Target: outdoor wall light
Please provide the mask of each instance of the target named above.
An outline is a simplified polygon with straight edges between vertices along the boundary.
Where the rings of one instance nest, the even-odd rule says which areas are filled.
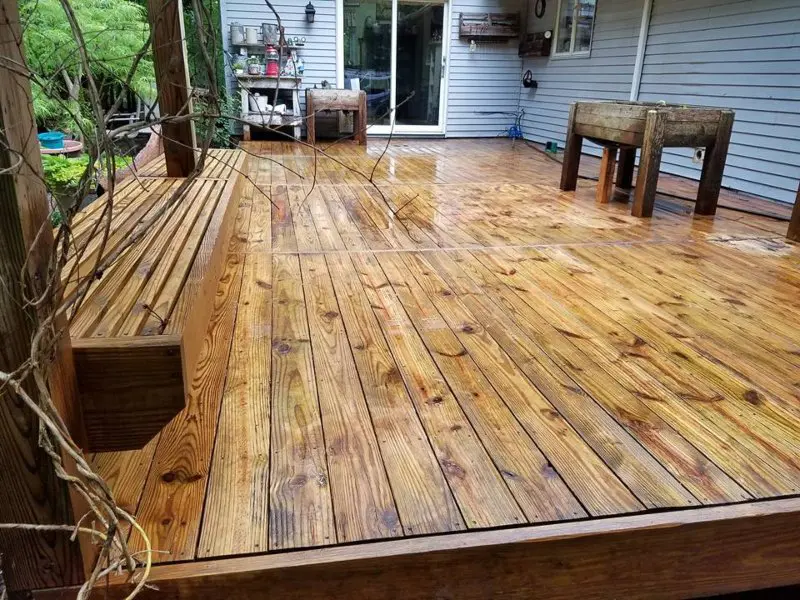
[[[308,23],[313,23],[315,19],[315,15],[316,11],[315,8],[311,2],[306,5],[305,10],[306,18]]]

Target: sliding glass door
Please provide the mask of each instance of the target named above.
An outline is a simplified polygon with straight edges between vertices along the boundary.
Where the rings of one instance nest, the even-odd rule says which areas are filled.
[[[369,133],[443,133],[445,72],[448,31],[448,5],[444,2],[422,2],[414,0],[343,0],[340,46],[340,85],[353,89],[363,89],[367,92]]]

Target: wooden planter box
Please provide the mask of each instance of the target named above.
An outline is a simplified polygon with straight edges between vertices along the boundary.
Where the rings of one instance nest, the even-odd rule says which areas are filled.
[[[617,184],[621,188],[631,188],[637,146],[641,151],[632,214],[639,217],[650,217],[653,213],[663,147],[705,147],[705,154],[695,208],[695,215],[711,215],[715,214],[735,113],[730,109],[638,102],[576,102],[571,105],[560,190],[575,191],[582,147],[582,140],[586,138],[605,147],[597,191],[598,200],[606,203],[613,193],[613,176],[618,150],[620,155]]]
[[[245,155],[241,151],[213,150],[203,172],[165,212],[147,228],[145,235],[121,254],[92,286],[76,314],[71,314],[70,333],[89,451],[123,450],[142,447],[185,406],[195,368],[202,355],[202,347],[237,212]],[[168,202],[183,180],[165,177],[163,156],[145,167],[136,178],[127,179],[115,192],[113,219],[104,257],[117,250],[142,223],[148,223]],[[80,261],[73,257],[64,269],[85,276],[92,271],[100,251],[99,242],[103,222],[103,197],[79,214],[73,230],[77,248],[85,248]],[[68,299],[76,297],[75,275],[63,283]]]
[[[639,147],[643,146],[646,119],[649,111],[656,111],[666,115],[666,124],[664,131],[663,146],[682,147],[705,147],[715,141],[722,110],[723,109],[639,102],[616,102],[578,102],[575,114],[575,133],[604,145],[610,142],[620,145]]]

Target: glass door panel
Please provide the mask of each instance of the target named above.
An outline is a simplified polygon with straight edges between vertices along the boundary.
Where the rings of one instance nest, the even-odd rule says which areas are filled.
[[[343,0],[342,49],[345,88],[365,90],[367,94],[368,118],[371,133],[388,133],[393,125],[398,133],[441,133],[444,96],[443,74],[446,59],[449,11],[444,0]]]
[[[367,94],[368,123],[379,125],[390,125],[392,33],[392,0],[344,0],[343,9],[343,35],[344,77],[346,81],[354,80],[349,87],[365,90]]]
[[[398,0],[397,12],[396,73],[396,126],[439,126],[443,62],[443,45],[444,5],[405,0]]]

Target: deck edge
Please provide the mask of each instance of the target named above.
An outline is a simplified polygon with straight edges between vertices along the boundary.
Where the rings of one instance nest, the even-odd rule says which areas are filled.
[[[780,586],[800,583],[800,497],[736,504],[486,531],[466,532],[289,552],[161,565],[152,569],[150,582],[160,590],[145,593],[142,598],[230,598],[281,598],[382,597],[483,599],[497,596],[516,598],[599,598],[611,595],[628,598],[681,598]],[[99,597],[121,598],[130,586],[119,576],[97,592]],[[37,590],[35,598],[43,600],[68,599],[75,589]]]

